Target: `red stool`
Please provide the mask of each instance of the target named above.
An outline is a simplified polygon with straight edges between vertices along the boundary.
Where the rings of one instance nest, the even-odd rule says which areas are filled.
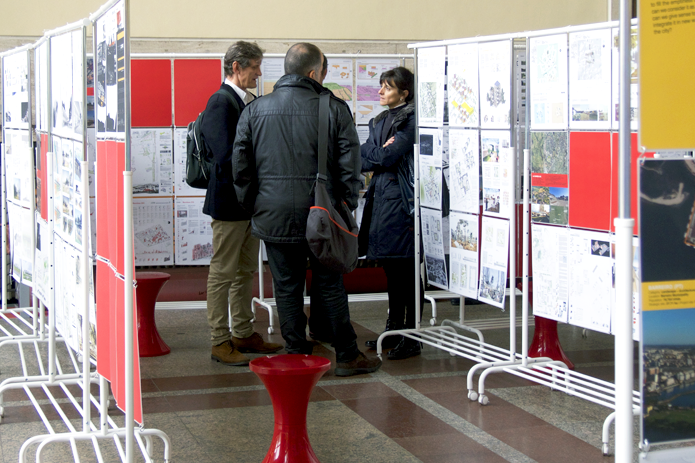
[[[274,416],[274,433],[270,448],[262,463],[320,463],[310,444],[306,427],[306,413],[311,392],[320,378],[330,367],[330,359],[311,355],[286,354],[277,356],[256,358],[250,362],[249,368],[261,379],[269,393],[273,404]]]
[[[154,314],[156,300],[161,289],[170,278],[169,274],[161,272],[136,272],[137,288],[136,292],[137,312],[137,320],[139,351],[140,357],[151,357],[165,355],[170,353],[170,348],[162,339],[159,334],[156,326]]]

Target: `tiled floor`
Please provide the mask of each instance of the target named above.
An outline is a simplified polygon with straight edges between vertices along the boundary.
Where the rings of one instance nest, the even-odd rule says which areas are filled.
[[[478,462],[613,462],[612,456],[604,457],[600,451],[602,423],[611,410],[504,373],[490,375],[485,385],[491,402],[486,407],[467,399],[466,373],[475,363],[426,346],[421,356],[399,361],[384,360],[383,368],[374,374],[345,378],[335,377],[330,370],[315,388],[308,410],[308,432],[316,455],[323,463],[354,462]],[[157,310],[156,317],[160,333],[173,352],[162,357],[140,359],[145,427],[164,430],[172,441],[172,461],[178,463],[237,462],[262,462],[273,435],[273,412],[270,399],[260,380],[247,367],[227,367],[210,360],[205,310]],[[581,329],[562,324],[558,329],[566,353],[580,372],[611,380],[613,375],[613,337],[593,332],[583,338]],[[4,398],[6,407],[0,430],[0,462],[16,462],[22,443],[31,436],[47,432],[23,391],[8,391]],[[351,303],[352,318],[361,346],[383,328],[387,305],[383,302]],[[17,355],[13,348],[1,347],[0,352],[0,380],[19,374]],[[72,461],[67,444],[47,444],[43,461],[61,462]],[[508,313],[485,305],[467,306],[467,318],[508,317]],[[485,331],[486,342],[508,348],[509,328]],[[438,302],[438,320],[457,318],[459,310],[447,300]],[[268,316],[259,310],[257,330],[274,341],[283,342],[279,334],[267,336]],[[81,461],[97,461],[89,444],[78,444]],[[101,445],[104,461],[118,461],[114,445]],[[330,346],[318,344],[313,353],[335,360]],[[154,455],[161,462],[163,449],[159,440],[154,439]],[[58,419],[51,405],[42,406],[49,418]],[[76,413],[70,416],[78,429],[81,425]],[[521,333],[517,329],[517,340],[520,349]],[[35,445],[28,460],[34,461]],[[64,430],[62,423],[54,431]],[[427,306],[424,319],[429,319]],[[39,400],[43,395],[36,389]]]

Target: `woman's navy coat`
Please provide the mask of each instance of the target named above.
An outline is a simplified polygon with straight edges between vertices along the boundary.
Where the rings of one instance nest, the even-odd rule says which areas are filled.
[[[386,137],[382,141],[382,129],[387,117],[388,110],[381,113],[369,122],[369,139],[361,146],[362,172],[374,171],[366,197],[365,211],[368,211],[371,203],[372,210],[367,257],[371,259],[414,257],[414,219],[408,212],[400,190],[397,169],[402,158],[406,156],[414,157],[415,129],[415,121],[414,104],[408,104],[397,113]],[[395,134],[395,142],[383,149],[383,144]],[[363,224],[368,219],[364,217]],[[367,231],[361,229],[361,234]]]

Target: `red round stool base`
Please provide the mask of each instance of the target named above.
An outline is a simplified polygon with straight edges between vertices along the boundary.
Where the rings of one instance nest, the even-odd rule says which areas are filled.
[[[155,321],[155,306],[158,295],[163,286],[170,278],[169,274],[162,272],[136,272],[137,287],[136,292],[137,321],[139,357],[148,357],[161,356],[170,353],[170,348],[161,337],[157,329]]]
[[[574,364],[568,359],[563,350],[559,340],[557,329],[557,321],[535,316],[535,325],[534,336],[528,352],[528,356],[533,358],[540,357],[547,357],[565,363],[569,369],[574,370]]]

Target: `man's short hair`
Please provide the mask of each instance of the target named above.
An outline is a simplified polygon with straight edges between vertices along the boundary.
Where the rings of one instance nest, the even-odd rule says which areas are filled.
[[[320,49],[311,43],[297,43],[290,48],[285,56],[284,65],[285,74],[296,74],[306,76],[313,70],[320,75],[322,66],[322,53]]]
[[[238,41],[230,46],[227,51],[224,58],[224,71],[226,76],[233,76],[233,63],[236,61],[242,69],[251,66],[253,60],[263,59],[263,51],[257,44],[243,41]]]

